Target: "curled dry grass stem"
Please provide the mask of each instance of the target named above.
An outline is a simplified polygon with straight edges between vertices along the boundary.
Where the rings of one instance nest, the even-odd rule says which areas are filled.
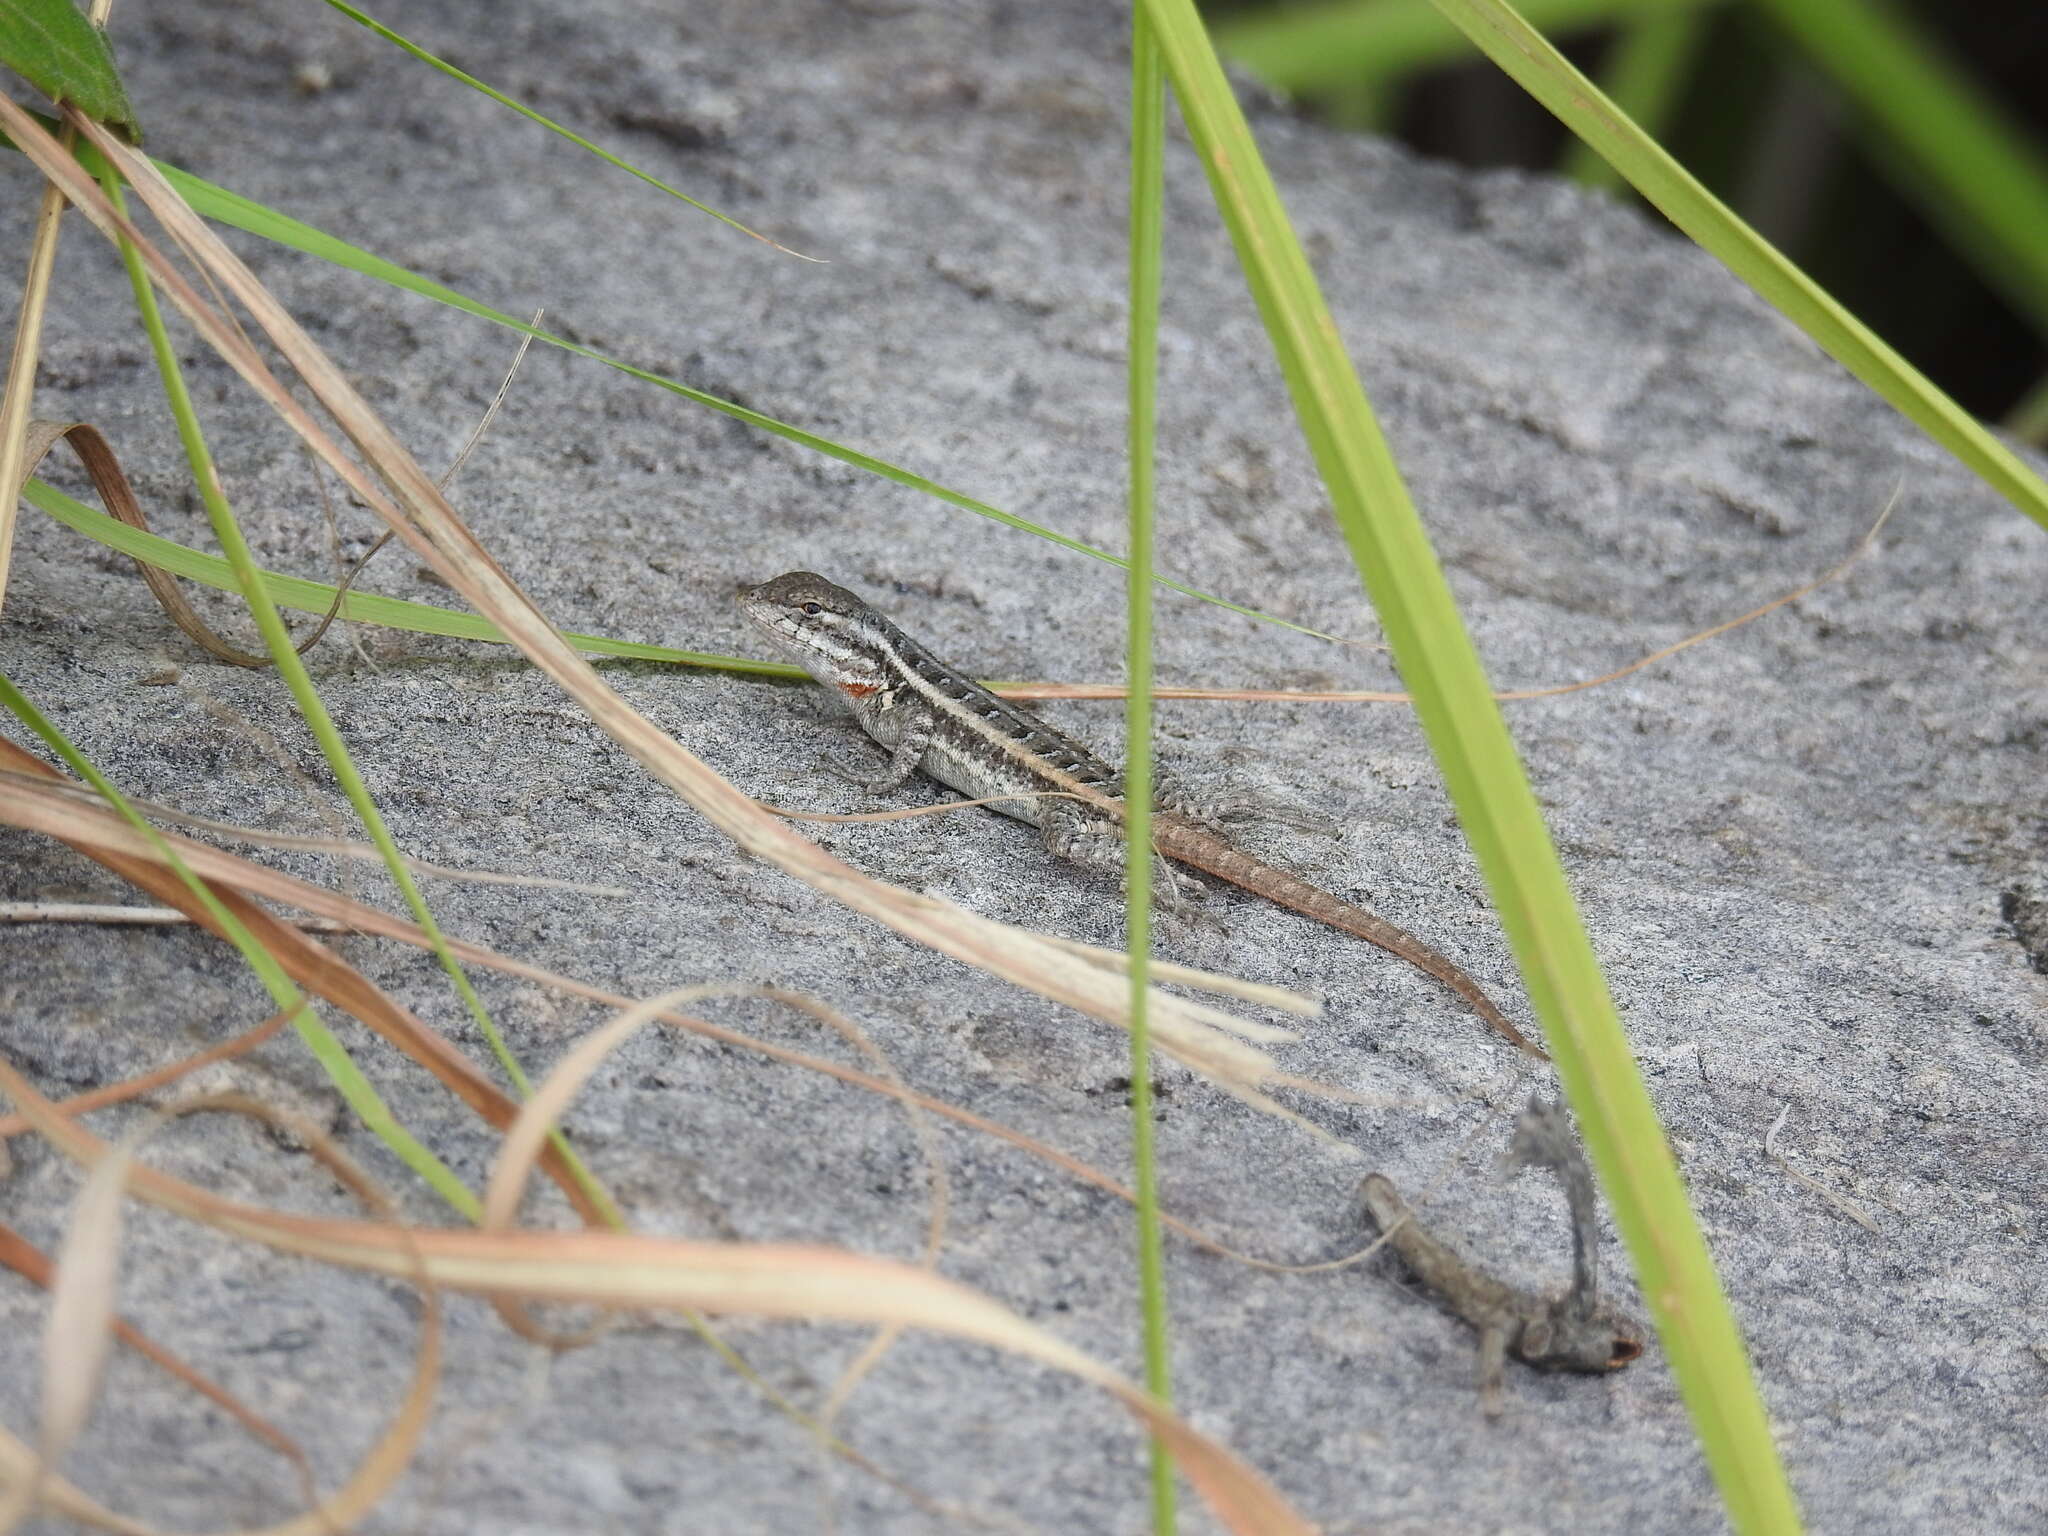
[[[57,1107],[66,1114],[76,1115],[133,1099],[211,1064],[242,1055],[275,1036],[290,1019],[293,1009],[275,1012],[261,1024],[230,1039],[139,1076],[83,1093],[60,1102]],[[28,1122],[19,1115],[0,1116],[0,1142],[30,1129]]]
[[[241,1113],[289,1131],[378,1218],[377,1229],[391,1241],[394,1262],[385,1272],[415,1282],[422,1299],[421,1333],[411,1385],[391,1423],[340,1490],[313,1510],[245,1536],[327,1536],[352,1528],[375,1507],[410,1462],[427,1425],[440,1375],[442,1308],[438,1289],[412,1230],[396,1220],[389,1199],[318,1126],[240,1093],[216,1094],[162,1111],[112,1146],[90,1136],[23,1085],[10,1068],[0,1065],[0,1080],[46,1136],[54,1125],[76,1133],[77,1146],[92,1148],[88,1157],[67,1146],[90,1170],[60,1252],[45,1336],[44,1399],[39,1450],[24,1461],[20,1444],[0,1430],[0,1475],[8,1483],[0,1505],[0,1536],[4,1536],[46,1499],[55,1463],[86,1421],[110,1339],[119,1250],[121,1206],[132,1185],[145,1195],[158,1175],[134,1162],[140,1144],[170,1119],[200,1112]],[[110,1528],[141,1533],[150,1528],[123,1520]]]
[[[686,1004],[718,998],[757,997],[785,1003],[825,1023],[869,1055],[893,1090],[892,1095],[910,1118],[932,1180],[932,1208],[919,1267],[933,1272],[941,1249],[949,1201],[943,1161],[930,1126],[916,1100],[877,1049],[850,1020],[816,1000],[778,988],[736,983],[705,983],[675,989],[625,1008],[609,1023],[587,1035],[559,1060],[525,1103],[504,1137],[485,1190],[480,1228],[488,1231],[509,1229],[543,1138],[564,1118],[571,1102],[597,1067],[633,1034]],[[885,1325],[833,1387],[819,1421],[828,1425],[859,1379],[872,1369],[906,1324],[901,1321]],[[541,1329],[517,1300],[501,1296],[493,1301],[503,1320],[522,1337],[557,1348],[581,1343],[588,1335],[566,1338]]]
[[[64,423],[40,420],[29,423],[21,480],[34,475],[49,452],[60,440],[68,445],[91,479],[110,515],[131,527],[148,532],[147,518],[105,436],[89,423]],[[268,655],[245,651],[219,635],[201,617],[180,592],[175,575],[137,559],[136,567],[147,587],[174,626],[205,651],[227,664],[253,670],[271,666]],[[324,621],[296,645],[301,654],[317,643],[328,627]]]
[[[310,1217],[241,1204],[139,1164],[128,1171],[128,1183],[141,1198],[221,1231],[316,1260],[485,1296],[787,1318],[913,1324],[1025,1355],[1106,1390],[1170,1446],[1178,1464],[1231,1530],[1263,1536],[1307,1536],[1311,1529],[1258,1473],[1154,1401],[1125,1378],[969,1288],[913,1266],[816,1246],[687,1242],[612,1231],[487,1231],[471,1228],[404,1228],[392,1223]],[[48,1140],[73,1159],[94,1168],[112,1155],[106,1143],[63,1115],[11,1066],[0,1059],[0,1087]],[[310,1536],[313,1526],[298,1524],[274,1528],[265,1536]],[[348,1508],[338,1494],[327,1510]]]
[[[1765,1134],[1763,1144],[1766,1155],[1791,1179],[1819,1196],[1838,1211],[1876,1236],[1883,1237],[1883,1231],[1859,1204],[1793,1165],[1777,1145],[1777,1138],[1789,1116],[1790,1102],[1783,1105]]]
[[[464,526],[429,478],[337,369],[149,164],[88,120],[76,119],[102,155],[124,175],[174,239],[202,260],[247,310],[375,470],[374,479],[311,418],[263,362],[26,112],[0,98],[0,125],[109,239],[129,238],[154,282],[210,343],[401,538],[588,712],[600,728],[740,845],[841,903],[942,952],[1118,1027],[1128,1026],[1125,988],[1119,979],[1032,934],[865,876],[768,814],[620,698],[531,603]],[[1248,1103],[1307,1127],[1260,1089],[1276,1074],[1269,1058],[1200,1019],[1185,1000],[1156,992],[1152,1020],[1157,1044]]]
[[[306,1503],[312,1504],[317,1498],[309,1461],[295,1440],[176,1355],[116,1316],[111,1325],[116,1337],[226,1412],[290,1462]],[[5,1225],[0,1223],[0,1263],[46,1290],[54,1279],[55,1265],[44,1253]]]

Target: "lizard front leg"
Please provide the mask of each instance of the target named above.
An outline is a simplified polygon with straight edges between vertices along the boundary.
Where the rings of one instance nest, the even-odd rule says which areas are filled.
[[[889,764],[878,774],[868,774],[855,767],[828,759],[824,765],[829,771],[872,793],[881,794],[897,789],[919,770],[923,757],[931,744],[936,726],[936,717],[929,709],[906,713],[899,739],[892,752]]]

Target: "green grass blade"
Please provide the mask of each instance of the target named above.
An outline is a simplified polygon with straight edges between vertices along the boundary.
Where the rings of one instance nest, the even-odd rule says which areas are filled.
[[[0,673],[0,702],[51,748],[82,779],[90,783],[115,811],[153,845],[255,971],[279,1011],[291,1010],[294,1029],[359,1119],[452,1207],[472,1221],[481,1217],[481,1203],[442,1162],[403,1127],[277,961],[136,810],[4,673]]]
[[[0,62],[53,100],[69,100],[93,118],[122,132],[132,142],[140,143],[140,130],[105,36],[71,0],[0,0]]]
[[[1378,86],[1420,71],[1470,60],[1471,45],[1437,13],[1429,0],[1340,0],[1333,4],[1260,9],[1218,24],[1214,30],[1215,48],[1283,92],[1299,93],[1362,85]],[[1694,9],[1714,0],[1531,0],[1524,11],[1532,23],[1554,34]]]
[[[1165,87],[1162,59],[1142,8],[1133,17],[1129,212],[1128,425],[1128,496],[1127,661],[1130,682],[1125,711],[1126,896],[1130,999],[1131,1111],[1146,1389],[1161,1403],[1172,1402],[1167,1303],[1152,1108],[1148,1001],[1153,865],[1151,822],[1153,795],[1152,736],[1152,567],[1155,544],[1155,476],[1164,181]],[[1150,1447],[1153,1536],[1173,1536],[1176,1526],[1173,1462],[1162,1440],[1154,1435]]]
[[[1690,81],[1708,19],[1700,10],[1653,13],[1623,24],[1603,67],[1605,89],[1620,110],[1652,137],[1661,137]],[[1582,141],[1572,139],[1559,170],[1590,187],[1614,192],[1625,184],[1617,171]]]
[[[240,587],[227,561],[131,526],[70,498],[40,480],[31,479],[24,489],[24,498],[68,528],[131,557],[220,590],[239,593]],[[342,619],[435,636],[507,643],[495,625],[479,615],[350,590],[338,611]],[[805,677],[800,668],[783,664],[618,640],[571,632],[564,636],[581,650],[593,654],[791,678]],[[333,606],[336,586],[259,569],[263,591],[276,605],[302,612],[323,615]]]
[[[2003,423],[2006,430],[2022,441],[2038,447],[2048,445],[2048,377],[2037,381],[2010,409]]]
[[[1339,525],[1368,588],[1464,829],[1487,881],[1658,1327],[1731,1519],[1744,1532],[1793,1531],[1799,1522],[1738,1333],[1532,792],[1434,554],[1278,197],[1190,0],[1141,0],[1166,57],[1169,76],[1275,349]]]
[[[1983,93],[1935,34],[1883,0],[1758,0],[1759,7],[1776,21],[1847,96],[1880,139],[1871,163],[1915,203],[1992,286],[2048,335],[2048,155]]]
[[[343,0],[326,0],[327,4],[376,35],[427,65],[487,96],[494,101],[571,142],[600,159],[750,237],[806,261],[819,260],[794,251],[729,216],[640,169],[571,130],[452,65]]]
[[[135,247],[124,237],[118,244],[139,314],[151,343],[164,391],[213,531],[225,551],[232,574],[270,656],[342,790],[469,1013],[521,1097],[531,1096],[531,1085],[446,940],[320,696],[278,610],[265,593],[260,570],[224,494],[148,274]],[[557,1129],[550,1134],[572,1176],[613,1226],[624,1227],[624,1218]],[[100,179],[116,212],[124,211],[121,183],[109,170]]]
[[[898,466],[548,332],[303,223],[160,161],[158,170],[201,215],[463,311],[616,370],[786,440],[959,508],[1120,569],[1127,568],[1125,559],[995,507]],[[1320,638],[1333,638],[1316,630],[1157,575],[1157,584],[1255,620]],[[104,170],[98,156],[83,146],[79,159],[97,176]]]
[[[1637,191],[1854,374],[2027,515],[2048,529],[2048,487],[2000,442],[1703,187],[1501,0],[1434,0],[1441,10],[1505,71],[1620,172]]]

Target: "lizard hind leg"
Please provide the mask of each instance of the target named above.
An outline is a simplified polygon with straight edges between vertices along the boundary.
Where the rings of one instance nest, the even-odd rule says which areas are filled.
[[[1482,1413],[1489,1418],[1498,1418],[1504,1410],[1504,1378],[1507,1347],[1507,1329],[1500,1321],[1492,1321],[1480,1329],[1477,1363],[1477,1378]]]
[[[1125,873],[1124,838],[1119,824],[1070,801],[1048,800],[1041,824],[1045,847],[1056,856],[1078,864],[1097,873],[1123,880]],[[1193,916],[1203,889],[1191,879],[1182,876],[1165,857],[1154,854],[1152,887],[1155,900],[1164,911],[1184,918]]]
[[[1169,777],[1160,786],[1157,799],[1161,809],[1219,831],[1240,823],[1253,823],[1322,836],[1337,836],[1342,829],[1333,818],[1296,803],[1280,793],[1225,784],[1212,788]]]

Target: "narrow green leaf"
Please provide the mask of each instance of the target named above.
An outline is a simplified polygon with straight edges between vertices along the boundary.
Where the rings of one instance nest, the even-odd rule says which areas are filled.
[[[2048,486],[1987,430],[1728,209],[1636,125],[1511,8],[1497,0],[1434,0],[1441,10],[1507,73],[1605,159],[1644,197],[1853,373],[2031,518],[2048,529]]]
[[[1214,28],[1215,48],[1278,89],[1297,94],[1355,86],[1377,87],[1420,71],[1469,60],[1472,46],[1425,0],[1340,0],[1336,3],[1251,10]],[[1695,9],[1717,0],[1529,0],[1525,13],[1532,23],[1555,35]]]
[[[74,531],[127,555],[220,590],[240,593],[238,582],[226,561],[131,526],[68,497],[40,480],[31,479],[23,491],[25,499]],[[478,615],[351,590],[344,599],[339,615],[347,620],[445,637],[507,643],[494,624]],[[577,648],[591,654],[793,678],[803,678],[802,670],[790,665],[671,648],[570,632],[564,635]],[[263,570],[258,574],[271,601],[296,611],[324,615],[333,604],[336,586]]]
[[[0,61],[53,100],[70,101],[94,119],[120,131],[130,142],[141,142],[140,130],[106,38],[70,0],[0,0]]]
[[[1976,85],[1967,66],[1953,57],[1939,36],[1884,0],[1756,0],[1852,101],[1862,122],[1875,126],[1877,142],[1871,163],[1933,222],[1987,281],[2048,335],[2048,155]]]
[[[1167,1298],[1151,1090],[1149,999],[1153,865],[1151,822],[1153,797],[1152,710],[1153,671],[1152,573],[1155,542],[1156,432],[1164,186],[1165,84],[1162,58],[1142,8],[1133,16],[1129,201],[1128,452],[1127,662],[1130,682],[1125,711],[1125,854],[1132,1128],[1139,1281],[1146,1388],[1160,1403],[1172,1402]],[[1155,1434],[1150,1445],[1153,1536],[1173,1536],[1176,1526],[1173,1461],[1163,1441]]]
[[[808,262],[820,260],[789,248],[644,171],[522,103],[443,60],[343,0],[326,0],[327,4],[406,53],[580,147],[587,152],[749,237]]]
[[[1483,872],[1659,1329],[1661,1339],[1732,1519],[1742,1532],[1794,1531],[1799,1522],[1738,1333],[1530,786],[1435,556],[1271,180],[1190,0],[1140,0],[1157,34],[1177,98],[1274,347],[1338,522],[1373,601],[1460,820]]]
[[[1705,34],[1707,17],[1699,10],[1650,14],[1623,24],[1603,64],[1604,85],[1617,106],[1650,136],[1659,138],[1672,118],[1687,86]],[[1615,169],[1580,140],[1573,139],[1559,170],[1585,185],[1602,190],[1616,190],[1624,184]]]

